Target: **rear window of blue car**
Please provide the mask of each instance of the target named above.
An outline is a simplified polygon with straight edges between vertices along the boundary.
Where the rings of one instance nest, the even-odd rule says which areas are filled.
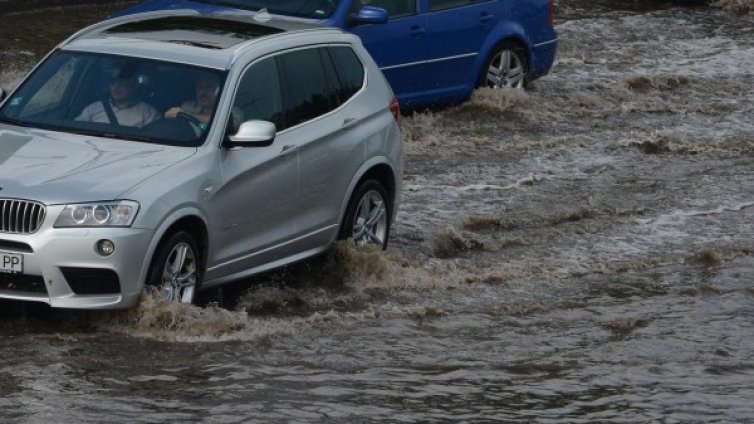
[[[430,11],[435,11],[442,10],[474,4],[478,3],[482,3],[490,0],[429,0],[429,5]]]

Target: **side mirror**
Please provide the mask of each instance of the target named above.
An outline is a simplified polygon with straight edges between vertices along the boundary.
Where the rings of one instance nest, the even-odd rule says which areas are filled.
[[[271,145],[275,138],[277,130],[275,125],[271,122],[258,120],[251,120],[242,123],[235,135],[229,135],[226,140],[225,147],[262,147]]]
[[[382,8],[371,6],[363,6],[358,12],[350,17],[350,22],[352,25],[365,24],[384,24],[388,22],[388,11]]]
[[[0,103],[5,99],[6,95],[5,91],[0,86]]]

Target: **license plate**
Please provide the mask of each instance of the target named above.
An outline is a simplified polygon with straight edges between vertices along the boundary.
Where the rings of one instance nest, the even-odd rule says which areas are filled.
[[[23,272],[23,255],[10,253],[0,252],[0,272],[9,273],[19,273]]]

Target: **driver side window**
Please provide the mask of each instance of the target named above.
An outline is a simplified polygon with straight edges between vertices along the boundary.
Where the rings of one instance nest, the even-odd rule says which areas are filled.
[[[240,81],[233,105],[233,109],[240,112],[241,121],[258,120],[268,121],[275,124],[278,130],[285,128],[285,116],[276,61],[274,57],[265,59],[254,64],[248,69]]]

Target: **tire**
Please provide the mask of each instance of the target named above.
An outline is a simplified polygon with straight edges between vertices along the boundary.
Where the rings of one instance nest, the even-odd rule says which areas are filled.
[[[489,87],[497,89],[525,89],[527,84],[528,64],[526,54],[524,49],[514,42],[510,41],[504,41],[494,49],[492,54],[490,55],[481,71],[477,84],[478,87]]]
[[[196,293],[200,287],[203,274],[202,263],[197,244],[191,235],[184,231],[178,231],[165,239],[160,244],[149,269],[147,285],[153,287],[153,295],[159,299],[170,302],[193,303]]]
[[[377,245],[383,250],[387,248],[390,228],[390,218],[392,214],[392,205],[388,193],[383,184],[375,180],[365,180],[356,190],[349,201],[338,238],[342,240],[352,239],[359,248],[368,245]]]

